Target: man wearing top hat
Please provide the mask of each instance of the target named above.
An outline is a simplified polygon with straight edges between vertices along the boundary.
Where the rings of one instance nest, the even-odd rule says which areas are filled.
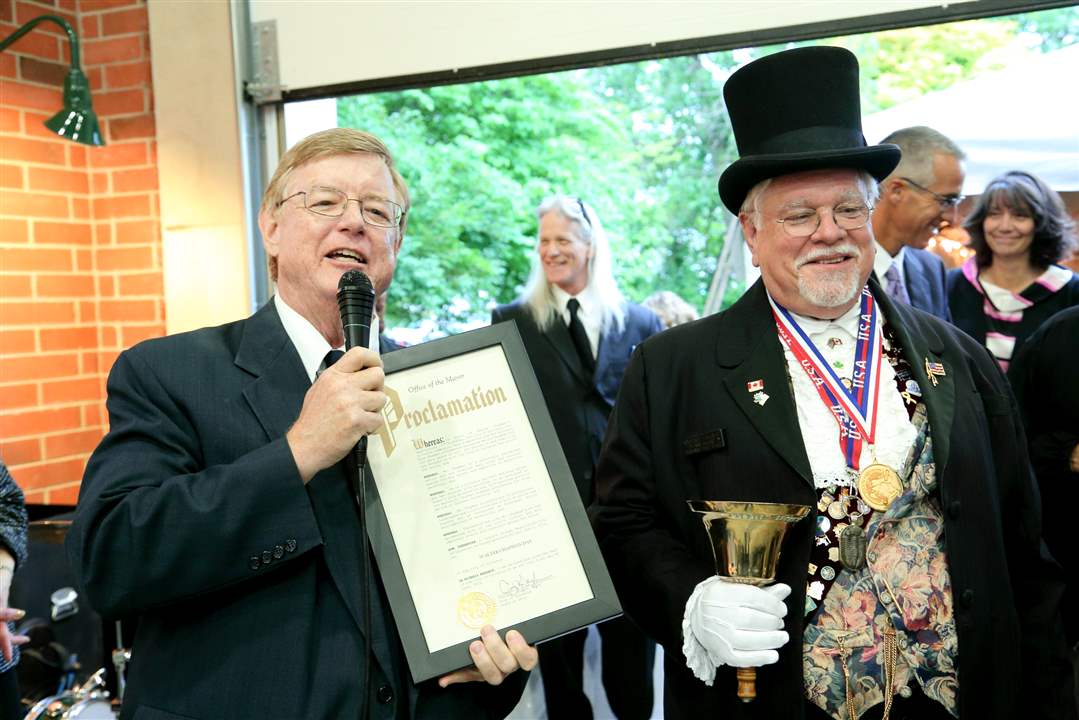
[[[659,334],[638,347],[625,374],[598,467],[594,527],[626,612],[665,647],[665,717],[858,718],[1076,718],[1075,700],[1059,617],[1060,571],[1040,542],[1040,511],[1012,395],[985,348],[927,313],[890,300],[870,275],[875,254],[870,218],[879,182],[896,166],[901,152],[893,145],[867,147],[861,132],[857,61],[846,49],[814,47],[782,52],[753,62],[732,75],[723,89],[741,157],[723,173],[718,187],[723,204],[738,216],[761,279],[728,311]],[[810,513],[787,530],[773,583],[761,588],[716,577],[713,552],[699,515],[689,512],[688,499],[803,504]],[[740,704],[734,676],[737,667],[757,667],[757,700]]]

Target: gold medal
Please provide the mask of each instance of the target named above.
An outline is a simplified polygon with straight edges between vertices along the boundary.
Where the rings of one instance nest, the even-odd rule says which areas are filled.
[[[885,511],[890,505],[903,491],[903,484],[897,472],[888,466],[877,463],[873,463],[862,470],[859,474],[857,482],[858,490],[861,497],[869,506],[878,511]]]

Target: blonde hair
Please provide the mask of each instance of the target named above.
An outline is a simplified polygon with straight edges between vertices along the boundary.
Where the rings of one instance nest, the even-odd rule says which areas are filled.
[[[293,171],[312,162],[325,158],[341,155],[367,153],[381,157],[389,170],[394,188],[399,196],[402,213],[398,229],[401,239],[405,233],[410,205],[410,195],[406,184],[396,167],[392,156],[386,145],[373,134],[349,128],[333,128],[312,134],[297,143],[283,155],[263,194],[259,213],[275,213],[283,199],[287,182]],[[271,256],[268,260],[269,273],[272,280],[277,280],[277,259]]]
[[[557,212],[573,225],[578,238],[593,249],[588,264],[588,287],[597,297],[602,313],[602,332],[613,326],[620,332],[624,325],[624,299],[613,276],[610,251],[607,236],[595,211],[580,199],[562,195],[554,195],[543,200],[537,209],[537,217],[541,219],[550,212]],[[561,309],[556,302],[539,258],[538,251],[533,254],[531,273],[520,299],[529,309],[537,325],[542,329],[551,325],[559,315]]]

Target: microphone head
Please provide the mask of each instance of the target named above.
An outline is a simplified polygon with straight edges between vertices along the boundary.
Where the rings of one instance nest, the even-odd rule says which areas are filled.
[[[352,292],[369,293],[374,296],[374,288],[369,278],[364,272],[357,270],[350,270],[343,273],[339,281],[338,288],[338,297],[344,292]]]

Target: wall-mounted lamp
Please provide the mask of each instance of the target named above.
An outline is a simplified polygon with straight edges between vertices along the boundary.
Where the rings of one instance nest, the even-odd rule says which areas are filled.
[[[79,44],[77,36],[69,23],[60,17],[52,15],[42,15],[27,22],[11,35],[0,42],[0,51],[4,50],[44,20],[59,24],[67,34],[71,49],[71,65],[64,83],[63,108],[55,115],[43,123],[48,129],[60,136],[85,145],[96,146],[103,146],[98,120],[93,110],[88,80],[80,67]]]

